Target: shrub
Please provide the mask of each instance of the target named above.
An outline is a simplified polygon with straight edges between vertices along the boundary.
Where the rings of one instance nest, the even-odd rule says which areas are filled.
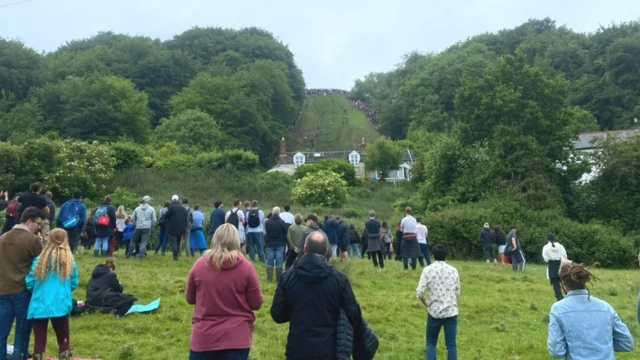
[[[259,167],[259,157],[255,154],[251,152],[242,150],[227,150],[220,152],[200,153],[195,159],[195,166],[202,169],[208,169],[212,170],[217,169],[221,169],[243,171],[250,171]]]
[[[322,160],[315,164],[307,164],[299,167],[294,174],[294,179],[301,179],[311,173],[316,173],[323,170],[328,170],[340,175],[341,178],[347,182],[349,186],[356,186],[358,183],[354,166],[345,160],[331,159],[327,160]]]
[[[131,141],[119,141],[110,144],[110,153],[113,158],[114,156],[115,162],[114,169],[117,170],[148,167],[150,165],[151,159],[145,155],[145,150],[142,146]]]
[[[556,210],[535,211],[513,200],[492,198],[478,203],[455,206],[441,211],[428,213],[423,218],[430,231],[430,244],[442,243],[449,248],[451,257],[461,259],[476,259],[481,257],[482,249],[479,238],[483,222],[489,222],[493,228],[498,223],[507,233],[509,225],[515,224],[528,262],[541,262],[541,249],[546,243],[546,234],[550,232],[555,234],[558,241],[566,247],[570,259],[576,262],[588,264],[598,261],[604,267],[628,267],[634,264],[636,257],[634,246],[638,239],[624,235],[617,229],[596,223],[582,224],[572,221]]]
[[[135,192],[125,188],[119,187],[111,194],[113,205],[117,207],[120,206],[124,206],[127,211],[134,210],[139,204],[142,196],[138,196]]]
[[[309,174],[303,178],[296,181],[296,184],[292,191],[292,200],[304,206],[313,205],[318,205],[330,207],[339,207],[347,200],[347,182],[337,174],[330,171],[322,170],[312,174]]]

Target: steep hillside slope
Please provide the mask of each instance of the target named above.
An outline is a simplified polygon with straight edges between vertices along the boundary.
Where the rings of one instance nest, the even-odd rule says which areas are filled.
[[[287,139],[288,151],[308,150],[329,151],[342,151],[358,149],[363,137],[368,144],[380,136],[375,127],[359,109],[350,103],[343,94],[331,94],[329,95],[309,95],[301,116],[291,136]]]

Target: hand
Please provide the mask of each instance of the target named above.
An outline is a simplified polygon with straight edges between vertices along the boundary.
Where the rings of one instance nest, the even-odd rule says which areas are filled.
[[[294,248],[294,252],[297,253],[298,253],[298,248],[296,248],[298,247]],[[640,256],[639,257],[640,259]]]

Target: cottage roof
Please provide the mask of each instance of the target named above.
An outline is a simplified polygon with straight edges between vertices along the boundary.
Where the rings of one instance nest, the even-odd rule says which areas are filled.
[[[615,140],[625,140],[640,133],[636,130],[620,130],[616,131],[610,131],[588,132],[583,133],[579,134],[578,139],[573,142],[574,148],[577,150],[587,150],[596,148],[600,147],[597,144],[598,141],[606,139],[607,136],[611,136],[615,137]]]

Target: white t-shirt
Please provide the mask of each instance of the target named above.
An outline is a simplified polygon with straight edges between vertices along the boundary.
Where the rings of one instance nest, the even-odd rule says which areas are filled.
[[[289,224],[293,224],[295,220],[295,218],[293,214],[289,212],[284,212],[280,214],[280,218],[286,223]]]
[[[428,231],[426,226],[422,224],[418,224],[416,227],[416,235],[418,243],[425,244],[427,244],[427,237]]]
[[[225,218],[225,223],[226,223],[231,213],[237,211],[238,218],[239,220],[239,224],[243,224],[245,220],[244,212],[243,211],[238,209],[239,208],[233,208],[226,213]]]
[[[415,234],[416,232],[417,221],[416,220],[413,216],[409,215],[406,216],[406,217],[402,219],[401,224],[402,230],[403,228],[403,233],[407,234],[408,233]]]

